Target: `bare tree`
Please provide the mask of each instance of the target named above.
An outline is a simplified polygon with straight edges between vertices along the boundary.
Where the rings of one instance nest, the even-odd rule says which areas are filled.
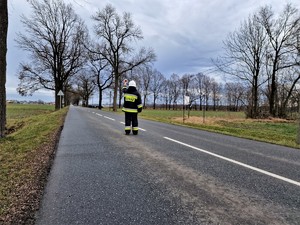
[[[155,69],[153,72],[152,78],[151,79],[151,83],[150,90],[153,94],[153,109],[157,108],[156,107],[156,102],[158,98],[162,92],[163,86],[164,88],[164,83],[166,79],[165,78],[160,72]]]
[[[86,73],[83,72],[82,74],[77,76],[78,93],[82,98],[83,102],[83,106],[89,107],[89,101],[90,97],[94,94],[95,86],[93,82],[94,82],[94,78]]]
[[[112,68],[113,73],[114,77],[114,87],[113,106],[113,110],[116,111],[117,109],[117,98],[120,80],[121,76],[127,72],[140,65],[151,62],[155,59],[155,55],[152,50],[147,50],[144,48],[140,49],[138,53],[136,53],[134,47],[130,45],[133,41],[137,41],[143,38],[141,30],[136,26],[134,24],[129,13],[124,13],[122,17],[118,15],[115,8],[108,4],[101,12],[100,10],[92,17],[95,21],[95,32],[98,37],[104,42],[104,51],[102,55],[109,63]]]
[[[7,43],[8,20],[7,1],[8,0],[0,0],[0,138],[4,137],[5,136],[6,116],[6,63]]]
[[[300,75],[299,71],[291,69],[290,70],[286,70],[284,76],[281,76],[279,82],[277,86],[278,91],[277,89],[278,94],[275,108],[278,108],[278,113],[279,117],[286,117],[287,115],[287,108],[288,104],[291,100],[291,98],[297,87],[296,86],[300,79]]]
[[[285,8],[278,18],[276,19],[273,11],[271,7],[262,7],[259,13],[260,17],[260,21],[266,32],[268,37],[269,43],[268,48],[267,59],[267,63],[269,75],[268,90],[267,94],[269,101],[269,111],[272,116],[277,116],[279,111],[275,108],[278,93],[277,90],[279,77],[281,71],[293,67],[299,63],[294,59],[297,59],[298,51],[296,42],[299,36],[300,15],[297,9],[290,4],[287,4]]]
[[[203,81],[203,96],[205,103],[204,102],[205,107],[204,111],[205,109],[207,112],[209,104],[209,100],[212,95],[212,83],[213,81],[211,77],[207,76],[206,75]]]
[[[240,106],[245,103],[245,99],[246,91],[247,90],[243,84],[238,82],[236,83],[230,82],[225,84],[225,93],[227,101],[227,105],[228,105],[230,111],[238,111]]]
[[[141,86],[142,90],[143,90],[141,94],[142,94],[143,98],[143,108],[146,108],[147,104],[147,97],[149,96],[150,92],[150,86],[153,73],[153,69],[149,66],[142,66],[140,69],[141,72],[140,75]]]
[[[189,88],[190,90],[191,83],[194,77],[194,75],[190,74],[186,74],[181,77],[181,82],[182,86],[183,94],[188,94],[189,92]]]
[[[202,105],[204,94],[203,96],[204,90],[203,92],[204,86],[204,80],[206,77],[207,76],[202,73],[197,73],[195,76],[196,88],[197,92],[199,97],[198,96],[199,102],[199,109],[202,110]]]
[[[191,80],[190,80],[188,89],[187,93],[189,97],[190,101],[189,103],[189,107],[191,110],[194,104],[194,108],[197,109],[196,101],[197,101],[199,97],[197,88],[198,86],[198,84],[196,78],[194,74],[191,74],[193,75],[189,75],[191,76]]]
[[[28,63],[21,63],[19,74],[19,82],[18,92],[22,95],[30,95],[40,89],[46,89],[55,91],[56,110],[59,108],[59,96],[56,96],[60,90],[66,92],[66,86],[70,84],[72,78],[82,67],[84,63],[84,49],[83,45],[87,35],[87,29],[83,22],[75,13],[71,5],[67,5],[61,0],[41,0],[43,1],[32,0],[30,3],[33,10],[33,15],[29,18],[22,16],[22,22],[28,33],[18,33],[17,44],[23,49],[31,53],[32,62]]]
[[[103,91],[111,87],[113,80],[113,72],[112,74],[111,68],[106,60],[102,57],[101,50],[101,45],[99,46],[94,46],[93,49],[99,49],[95,51],[89,51],[88,56],[88,64],[90,69],[91,75],[94,79],[94,82],[98,89],[99,98],[98,107],[100,109],[102,109]]]
[[[211,82],[212,90],[212,98],[213,106],[213,110],[216,111],[218,104],[220,100],[222,88],[222,85],[214,80],[213,78],[212,80],[212,84]]]
[[[167,110],[171,108],[172,98],[173,97],[171,91],[171,81],[168,79],[166,79],[164,83],[164,85],[162,89],[162,94],[163,100],[165,104],[165,109]]]
[[[180,77],[176,74],[172,74],[170,78],[170,93],[172,97],[171,97],[173,105],[173,111],[176,107],[178,102],[178,98],[180,97],[180,91],[181,93],[180,86]]]
[[[244,82],[247,82],[251,87],[251,92],[250,111],[249,116],[252,118],[256,118],[258,115],[259,91],[259,87],[265,83],[267,79],[264,77],[263,66],[266,56],[266,50],[267,42],[266,33],[263,27],[259,21],[258,15],[254,14],[242,23],[240,27],[237,31],[230,33],[224,43],[226,53],[216,64],[218,68],[222,71],[235,77]]]
[[[183,109],[185,110],[187,106],[189,110],[190,109],[193,102],[195,100],[195,96],[196,96],[194,93],[195,87],[193,84],[194,79],[194,75],[190,74],[186,74],[182,76],[180,80],[181,82],[182,89],[183,105]],[[188,96],[189,96],[189,102],[185,102],[185,97]],[[190,110],[188,112],[188,118],[190,115]]]

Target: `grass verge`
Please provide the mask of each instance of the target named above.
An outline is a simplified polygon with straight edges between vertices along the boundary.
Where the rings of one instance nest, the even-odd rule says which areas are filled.
[[[7,105],[7,136],[0,140],[0,224],[34,224],[34,214],[39,206],[39,200],[42,194],[47,175],[55,152],[56,146],[68,107],[58,111],[54,111],[54,106],[30,105]]]

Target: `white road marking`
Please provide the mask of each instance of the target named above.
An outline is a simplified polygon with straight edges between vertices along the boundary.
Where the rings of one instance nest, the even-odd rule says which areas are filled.
[[[139,128],[139,130],[146,131],[145,129]],[[119,122],[124,125],[125,125],[125,122]]]
[[[193,149],[199,151],[213,156],[230,162],[241,166],[255,171],[269,176],[286,182],[296,185],[300,187],[300,182],[295,181],[291,179],[287,178],[284,177],[267,171],[251,166],[240,162],[223,156],[207,151],[193,146],[176,140],[167,137],[163,137],[168,140],[179,144]]]
[[[104,117],[104,118],[114,121],[115,121],[115,119],[105,116]]]
[[[102,116],[107,119],[114,121],[115,121],[115,119],[105,116],[104,116],[100,114],[96,113],[96,115],[101,116],[102,118]],[[139,128],[139,130],[143,131],[147,131],[145,129]],[[124,125],[125,125],[125,122],[119,122]]]

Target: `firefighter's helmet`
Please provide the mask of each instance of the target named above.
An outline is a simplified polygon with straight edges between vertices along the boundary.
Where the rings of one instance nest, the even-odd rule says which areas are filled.
[[[136,82],[133,80],[132,79],[129,83],[129,87],[136,87]]]

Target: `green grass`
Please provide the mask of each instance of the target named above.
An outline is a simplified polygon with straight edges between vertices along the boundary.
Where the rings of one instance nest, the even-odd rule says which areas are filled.
[[[35,115],[46,114],[54,111],[55,109],[53,105],[38,105],[20,104],[8,104],[7,107],[7,117],[8,121],[11,119],[15,119],[26,118]]]
[[[39,152],[38,151],[43,146],[47,146],[51,140],[51,136],[62,126],[64,118],[67,112],[68,108],[65,108],[59,111],[54,111],[54,106],[44,105],[23,105],[7,104],[7,127],[10,133],[4,138],[0,139],[0,219],[1,224],[1,216],[7,213],[9,209],[15,200],[16,190],[27,183],[31,182],[36,171],[33,171],[33,167],[30,163],[33,158],[38,157]]]
[[[183,112],[179,110],[177,111],[169,110],[144,110],[139,116],[146,119],[187,126],[195,128],[229,135],[251,139],[295,148],[300,148],[300,146],[296,142],[298,129],[299,125],[297,121],[260,120],[249,120],[245,118],[245,114],[242,112],[209,111],[205,112],[205,117],[203,122],[203,111],[191,111],[189,116],[198,118],[197,122],[190,122],[187,120],[183,121]],[[213,123],[209,122],[213,118]],[[186,117],[187,119],[187,111],[186,113]],[[173,119],[177,117],[177,120]]]
[[[140,116],[144,118],[154,119],[158,121],[171,122],[172,118],[179,117],[183,118],[183,111],[181,110],[151,110],[146,109],[148,110],[143,110]],[[236,112],[216,111],[206,111],[204,117],[215,117],[226,119],[234,118],[243,119],[245,118],[245,114],[242,112]],[[190,116],[192,116],[203,117],[203,111],[190,111]],[[186,118],[188,116],[188,112],[186,111],[185,110],[185,114]]]

